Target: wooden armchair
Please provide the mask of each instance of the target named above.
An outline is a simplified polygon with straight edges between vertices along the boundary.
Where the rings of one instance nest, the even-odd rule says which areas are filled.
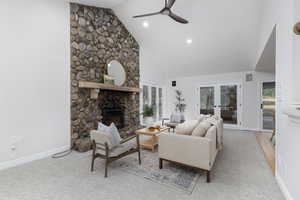
[[[91,133],[92,143],[92,156],[91,171],[94,171],[94,162],[97,157],[101,158],[105,160],[105,178],[107,178],[108,171],[108,167],[109,163],[124,157],[126,156],[137,152],[138,154],[139,164],[141,164],[140,147],[139,139],[139,135],[134,135],[128,138],[122,140],[118,146],[111,148],[110,147],[109,141],[105,140],[105,137],[101,137],[100,132],[96,131],[92,131]],[[132,139],[136,139],[136,146],[128,142],[132,140]]]

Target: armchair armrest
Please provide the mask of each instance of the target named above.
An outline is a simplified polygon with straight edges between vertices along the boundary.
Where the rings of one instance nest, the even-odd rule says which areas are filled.
[[[211,157],[212,152],[211,151],[211,143],[210,139],[206,138],[174,134],[163,134],[159,136],[159,157],[163,159],[169,160],[195,167],[206,170],[210,170],[212,166]]]
[[[133,139],[137,138],[138,140],[138,135],[134,135],[130,136],[124,139],[119,143],[122,144],[123,144]]]

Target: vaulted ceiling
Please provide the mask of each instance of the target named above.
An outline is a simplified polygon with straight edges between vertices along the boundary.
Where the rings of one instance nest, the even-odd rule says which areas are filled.
[[[256,56],[259,38],[262,0],[228,0],[224,1],[216,0],[177,0],[173,8],[174,12],[190,21],[190,23],[186,25],[179,24],[165,16],[157,16],[137,19],[133,19],[132,16],[161,10],[164,5],[164,0],[77,0],[82,2],[87,1],[89,4],[104,7],[112,7],[121,20],[137,39],[141,47],[141,61],[142,67],[157,69],[164,73],[169,77],[188,76],[229,72],[245,71],[253,69],[256,64]],[[149,28],[144,28],[142,24],[146,20],[149,24]],[[189,45],[185,42],[189,38],[193,39],[193,43]]]
[[[71,2],[84,4],[85,5],[89,5],[99,7],[108,8],[112,8],[120,4],[121,3],[125,2],[127,0],[70,0]]]

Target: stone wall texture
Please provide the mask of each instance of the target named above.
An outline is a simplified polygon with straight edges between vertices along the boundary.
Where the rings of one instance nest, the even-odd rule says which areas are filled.
[[[139,87],[140,76],[139,69],[139,45],[133,37],[120,21],[111,9],[100,8],[71,3],[71,97],[71,109],[72,143],[76,150],[83,151],[87,150],[89,145],[89,136],[90,130],[96,129],[102,117],[102,107],[109,107],[113,104],[117,104],[123,108],[125,112],[125,127],[120,130],[121,136],[125,137],[131,134],[138,128],[140,123],[139,110],[139,94],[134,95],[130,93],[126,93],[110,91],[100,91],[99,98],[95,100],[90,98],[90,90],[77,87],[80,80],[98,82],[103,83],[103,76],[107,71],[107,64],[112,60],[118,60],[125,68],[127,79],[124,86],[133,87]]]

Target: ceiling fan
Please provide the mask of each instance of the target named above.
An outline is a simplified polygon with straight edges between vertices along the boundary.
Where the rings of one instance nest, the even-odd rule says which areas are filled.
[[[161,11],[153,13],[141,15],[135,16],[132,18],[138,18],[151,16],[158,15],[166,15],[170,17],[174,20],[180,23],[185,24],[189,23],[188,21],[181,17],[175,14],[171,11],[171,9],[173,6],[176,0],[165,0],[165,6]]]

